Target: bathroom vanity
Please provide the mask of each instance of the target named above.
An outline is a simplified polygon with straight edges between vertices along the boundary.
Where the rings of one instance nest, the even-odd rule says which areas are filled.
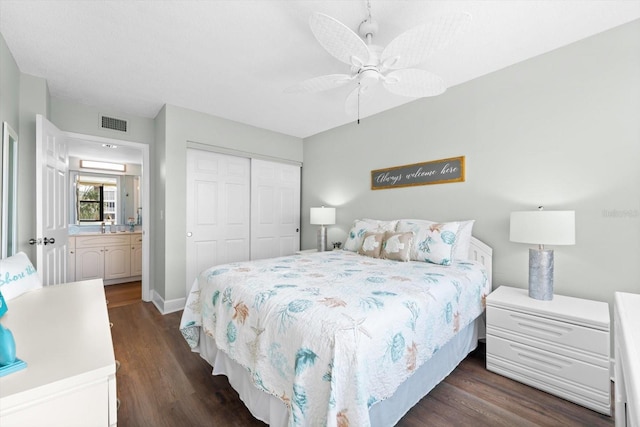
[[[119,232],[115,233],[83,233],[69,237],[68,280],[80,281],[101,278],[105,285],[141,280],[142,270],[142,232]]]

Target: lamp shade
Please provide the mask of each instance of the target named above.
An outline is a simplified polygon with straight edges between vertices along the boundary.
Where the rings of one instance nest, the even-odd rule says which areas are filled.
[[[335,208],[327,207],[310,207],[310,224],[315,225],[331,225],[335,224]]]
[[[510,218],[510,241],[514,242],[544,245],[571,245],[575,244],[575,211],[553,211],[539,210],[537,211],[526,211],[512,212]]]

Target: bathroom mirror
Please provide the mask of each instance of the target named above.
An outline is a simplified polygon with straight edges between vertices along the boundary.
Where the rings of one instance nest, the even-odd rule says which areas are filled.
[[[141,225],[141,211],[140,176],[134,175],[119,175],[80,171],[70,171],[70,180],[71,184],[70,199],[73,204],[70,214],[71,223],[77,225],[93,225],[102,223],[118,225]]]
[[[0,175],[0,198],[2,201],[2,208],[0,211],[0,238],[1,244],[0,257],[3,258],[14,255],[17,251],[17,180],[18,158],[18,137],[16,132],[4,121],[2,133],[2,149],[1,153],[2,167],[2,172]]]

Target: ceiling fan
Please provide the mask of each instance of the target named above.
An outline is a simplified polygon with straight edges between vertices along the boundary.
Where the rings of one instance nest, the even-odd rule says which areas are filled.
[[[317,12],[312,14],[309,21],[311,30],[318,41],[332,56],[351,67],[349,73],[325,75],[305,80],[285,89],[285,93],[301,93],[318,92],[356,83],[356,87],[350,92],[345,101],[345,111],[350,112],[359,111],[360,102],[367,99],[372,88],[381,84],[387,91],[401,96],[419,98],[439,95],[447,89],[444,82],[438,75],[419,68],[411,68],[424,62],[435,52],[445,47],[465,30],[471,21],[471,15],[463,12],[445,16],[435,22],[426,23],[409,30],[399,35],[384,48],[373,44],[373,38],[378,30],[378,24],[371,16],[370,2],[368,5],[368,17],[359,24],[359,35],[337,20],[327,15]]]

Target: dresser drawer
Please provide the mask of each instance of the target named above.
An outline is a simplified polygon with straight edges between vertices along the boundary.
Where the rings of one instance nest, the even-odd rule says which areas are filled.
[[[609,371],[607,367],[595,366],[585,362],[530,346],[487,334],[487,369],[509,377],[606,414],[610,414],[610,384]]]
[[[545,348],[550,351],[565,353],[569,352],[572,356],[591,363],[596,363],[600,360],[607,366],[609,362],[609,348],[610,342],[608,332],[600,330],[527,314],[512,310],[507,310],[495,307],[491,307],[487,312],[487,333],[518,341],[525,338],[534,345],[538,342],[537,347]]]

